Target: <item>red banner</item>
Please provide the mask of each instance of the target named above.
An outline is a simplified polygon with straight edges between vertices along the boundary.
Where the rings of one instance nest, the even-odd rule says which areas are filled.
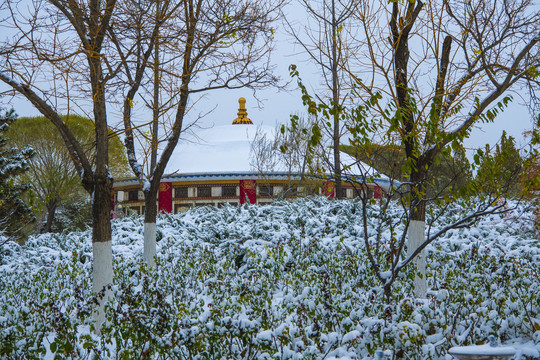
[[[382,197],[382,189],[378,186],[376,186],[374,190],[374,198],[377,199],[381,199]]]
[[[246,202],[246,198],[247,198],[250,204],[255,204],[257,196],[256,195],[256,181],[254,180],[240,180],[240,204],[242,205]]]
[[[115,215],[115,192],[116,191],[112,190],[111,195],[111,206],[110,217],[111,219],[116,218]]]
[[[323,183],[322,188],[322,195],[330,198],[334,198],[335,196],[335,183],[332,181],[327,181]]]
[[[172,183],[170,182],[164,182],[159,185],[158,203],[158,212],[172,213]]]

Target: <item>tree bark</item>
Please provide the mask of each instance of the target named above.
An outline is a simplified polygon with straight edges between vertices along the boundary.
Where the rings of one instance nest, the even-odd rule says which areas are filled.
[[[422,251],[419,255],[415,257],[414,263],[416,266],[416,271],[414,283],[414,293],[417,298],[425,298],[427,290],[426,271],[426,260],[425,251]],[[425,221],[415,220],[410,220],[408,235],[408,247],[407,256],[413,255],[411,254],[422,245],[425,239]]]
[[[332,98],[333,104],[336,110],[333,116],[333,141],[334,163],[335,191],[336,199],[343,199],[341,162],[340,157],[340,122],[339,113],[337,109],[339,106],[340,96],[339,91],[340,87],[339,83],[338,64],[338,24],[336,18],[335,0],[332,0],[332,22],[331,26],[332,30],[332,57],[331,61],[332,83]]]
[[[394,60],[395,70],[394,79],[397,97],[398,110],[401,117],[403,142],[406,158],[411,166],[410,172],[411,192],[411,205],[409,217],[408,253],[412,253],[423,243],[425,234],[425,203],[422,199],[425,192],[424,180],[425,170],[425,164],[418,158],[418,136],[415,132],[415,113],[409,97],[408,74],[407,70],[410,54],[408,45],[409,35],[423,5],[421,1],[413,1],[408,4],[405,18],[400,17],[398,4],[397,0],[393,4],[390,26],[392,33],[392,43],[394,50]],[[415,260],[418,274],[416,276],[414,287],[416,296],[424,298],[427,287],[425,269],[425,255],[423,251]]]
[[[45,226],[43,230],[43,233],[47,233],[51,232],[52,225],[54,220],[55,214],[59,201],[59,199],[55,198],[56,199],[51,199],[47,204],[46,206],[47,210],[47,217]]]
[[[105,319],[104,305],[110,299],[111,293],[105,288],[113,282],[111,231],[111,196],[113,180],[108,168],[108,130],[105,91],[105,81],[103,76],[101,47],[108,22],[102,23],[99,3],[92,1],[90,5],[90,19],[89,30],[91,38],[90,43],[85,46],[87,57],[93,100],[93,112],[95,124],[95,139],[96,143],[95,166],[93,177],[92,210],[93,218],[93,231],[92,235],[93,247],[93,292],[103,294],[103,298],[99,296],[96,320],[96,329],[98,334]],[[108,14],[107,21],[113,11],[111,7],[106,13]],[[114,0],[111,5],[114,9]]]
[[[145,192],[145,203],[144,226],[143,235],[144,239],[143,260],[149,267],[154,268],[156,265],[155,258],[157,254],[156,243],[156,236],[157,200],[157,196],[159,189],[159,181],[155,190],[153,190],[151,185],[150,191]]]

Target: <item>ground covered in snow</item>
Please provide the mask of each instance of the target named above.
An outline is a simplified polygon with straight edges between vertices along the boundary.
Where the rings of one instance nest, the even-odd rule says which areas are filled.
[[[73,358],[244,359],[373,359],[376,350],[384,350],[388,359],[452,359],[447,353],[451,346],[485,344],[488,335],[494,335],[506,345],[515,347],[521,359],[540,358],[540,241],[536,240],[532,210],[522,206],[507,214],[487,217],[468,229],[452,230],[428,248],[428,282],[430,290],[427,299],[414,299],[410,284],[415,272],[409,268],[394,286],[393,299],[387,301],[372,271],[364,249],[361,205],[355,201],[330,201],[320,197],[257,207],[196,208],[184,214],[162,216],[158,223],[158,269],[152,273],[142,265],[142,218],[132,216],[113,222],[113,247],[115,274],[113,287],[114,299],[108,306],[108,322],[100,337],[93,335],[91,282],[92,258],[91,231],[33,237],[23,247],[11,242],[0,249],[0,358]],[[469,209],[456,206],[438,221],[433,231],[468,213]],[[377,224],[376,205],[369,210],[370,236],[374,234]],[[399,208],[394,208],[394,217],[399,218]]]

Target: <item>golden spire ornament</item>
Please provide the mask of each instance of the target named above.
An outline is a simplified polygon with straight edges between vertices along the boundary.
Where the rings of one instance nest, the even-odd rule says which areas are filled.
[[[239,105],[238,114],[237,112],[238,118],[234,119],[232,123],[233,125],[238,124],[249,124],[253,125],[253,122],[247,116],[247,111],[245,106],[246,100],[245,98],[241,97],[238,99]]]

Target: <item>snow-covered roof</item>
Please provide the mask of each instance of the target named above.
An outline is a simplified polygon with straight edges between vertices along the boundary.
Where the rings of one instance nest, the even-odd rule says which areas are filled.
[[[257,170],[250,164],[251,144],[255,137],[258,128],[268,136],[275,136],[273,127],[238,124],[234,124],[217,126],[197,132],[196,135],[188,134],[180,139],[166,169],[165,174],[208,173],[221,173],[252,172]],[[276,168],[276,171],[283,171],[285,168]]]
[[[256,125],[247,117],[247,112],[245,108],[245,99],[239,98],[240,106],[237,119],[232,120],[226,125],[220,125],[190,133],[182,134],[166,168],[162,181],[194,181],[204,179],[224,180],[241,178],[246,179],[256,179],[261,170],[257,163],[252,144],[255,139],[259,139],[263,136],[271,143],[275,138],[278,129],[270,126]],[[377,177],[376,183],[387,191],[389,187],[389,179],[385,176],[378,175],[377,171],[347,154],[341,152],[342,166],[350,166],[346,173],[352,176],[363,177],[373,176]],[[278,156],[269,170],[267,166],[263,167],[265,175],[272,175],[276,180],[290,172],[282,157]],[[135,185],[135,179],[130,179],[117,182],[123,185]]]
[[[258,171],[253,154],[252,143],[257,134],[264,134],[267,139],[275,139],[276,128],[268,126],[259,126],[243,124],[239,125],[231,125],[216,126],[200,131],[195,135],[188,135],[180,139],[166,169],[165,174],[170,175],[189,175],[249,174],[256,175]],[[389,186],[389,180],[386,176],[378,174],[376,170],[350,156],[342,151],[341,156],[342,164],[351,167],[345,172],[354,176],[376,176],[375,182],[387,191]],[[277,161],[270,173],[284,173],[288,171],[286,164],[282,161]]]

